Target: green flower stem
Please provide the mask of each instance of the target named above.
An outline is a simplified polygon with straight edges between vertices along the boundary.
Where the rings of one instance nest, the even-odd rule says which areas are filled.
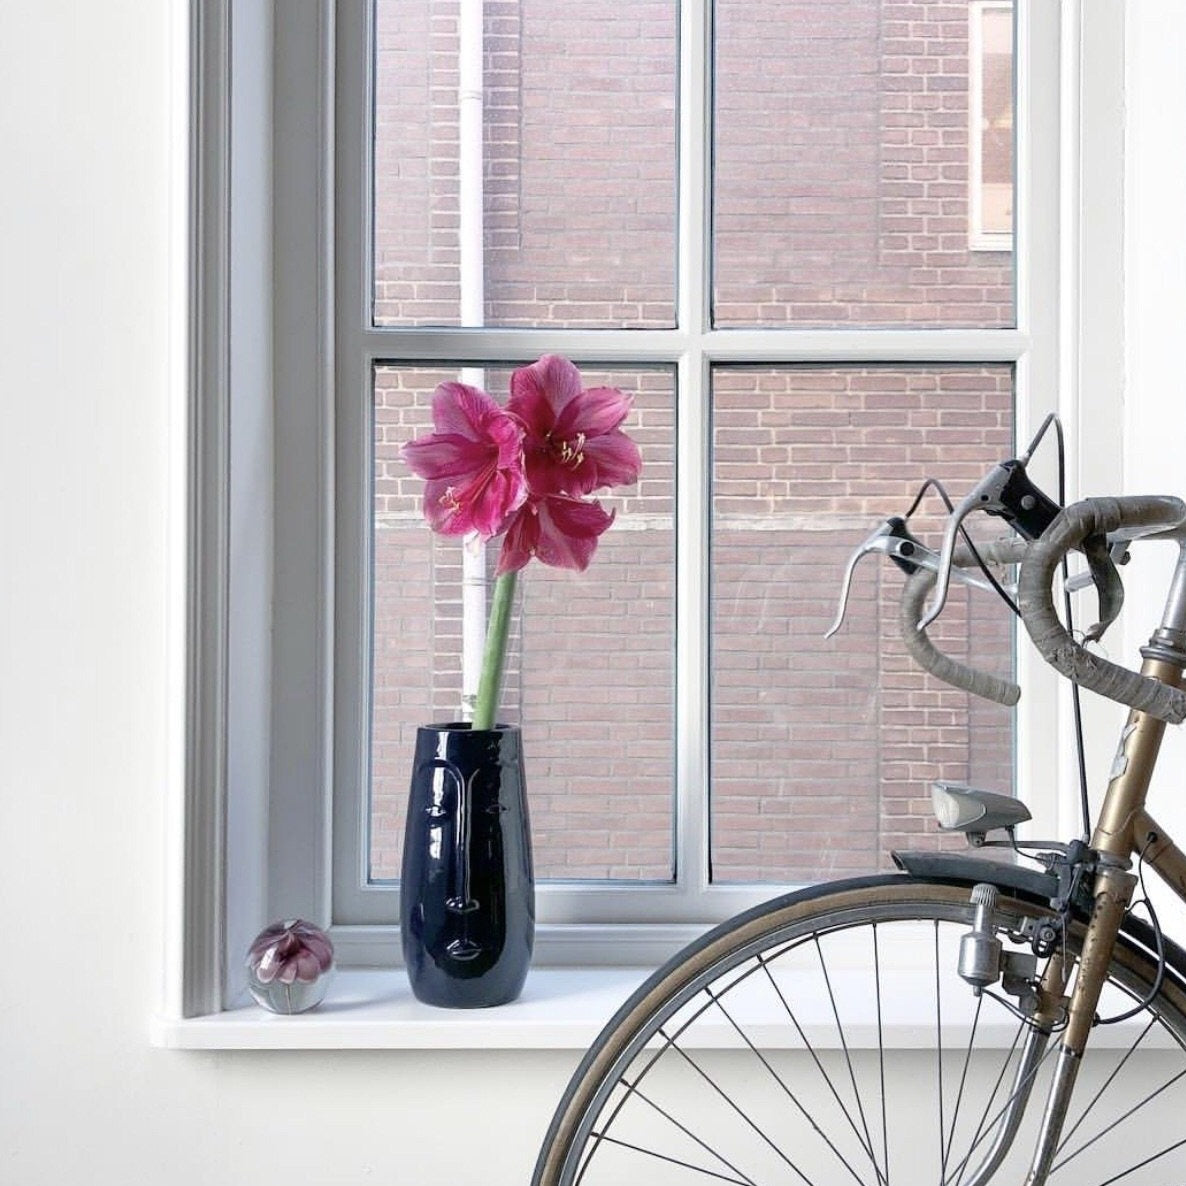
[[[496,578],[486,635],[481,675],[474,707],[472,730],[493,729],[498,709],[517,575],[517,571],[510,571]]]

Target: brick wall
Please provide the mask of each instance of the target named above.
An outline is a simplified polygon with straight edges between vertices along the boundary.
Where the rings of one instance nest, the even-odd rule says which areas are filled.
[[[918,672],[904,653],[896,622],[902,577],[892,565],[867,560],[858,568],[846,624],[832,640],[822,638],[834,616],[845,560],[879,518],[908,509],[923,474],[937,477],[952,491],[963,491],[1011,446],[1012,382],[1009,367],[889,369],[791,368],[721,371],[714,385],[713,721],[714,875],[724,880],[806,880],[877,867],[890,847],[916,844],[933,831],[928,784],[934,779],[987,780],[998,790],[1010,787],[1012,713],[990,705],[971,713],[971,697]],[[1006,673],[1011,665],[1009,611],[991,596],[956,591],[933,635],[943,651]],[[938,499],[931,498],[911,525],[937,547],[940,527]]]
[[[1012,392],[1009,368],[736,368],[713,377],[713,875],[723,880],[806,880],[879,865],[892,844],[933,842],[927,783],[936,776],[1010,786],[1012,717],[914,672],[895,637],[899,575],[870,565],[859,577],[851,619],[841,636],[823,644],[846,554],[885,513],[904,510],[925,473],[940,475],[957,495],[1010,447]],[[806,0],[754,4],[717,0],[715,314],[719,324],[1011,325],[1012,256],[968,249],[968,6],[912,0]],[[485,0],[484,314],[487,325],[668,326],[674,321],[676,68],[675,4],[642,2],[591,9],[572,0]],[[504,717],[523,723],[539,875],[663,879],[671,876],[674,679],[674,382],[670,371],[621,370],[587,377],[638,393],[630,429],[644,449],[644,483],[613,504],[620,516],[584,577],[535,567],[524,577]],[[460,694],[460,544],[431,537],[419,515],[419,485],[398,462],[398,444],[428,427],[431,390],[453,370],[381,367],[375,383],[375,604],[372,859],[375,876],[397,876],[412,735],[422,721],[456,718]],[[376,180],[376,321],[387,325],[458,324],[457,0],[379,3]],[[1007,617],[994,601],[957,595],[940,628],[941,645],[958,656],[972,635],[980,664],[1010,653]],[[505,395],[507,374],[489,371],[487,389]]]
[[[920,0],[803,0],[755,5],[741,0],[717,0],[716,316],[718,324],[845,323],[1005,326],[1013,324],[1012,263],[1009,254],[969,251],[968,214],[969,118],[968,5]]]

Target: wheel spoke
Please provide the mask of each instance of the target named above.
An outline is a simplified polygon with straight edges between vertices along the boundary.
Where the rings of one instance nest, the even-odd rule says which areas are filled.
[[[778,1084],[783,1092],[817,1134],[848,1171],[856,1182],[861,1183],[861,1179],[849,1162],[826,1135],[764,1054],[757,1048],[718,998],[707,989],[704,991],[711,997],[737,1034]]]
[[[1186,1146],[1186,1138],[1182,1138],[1173,1144],[1148,1157],[1118,1174],[1102,1182],[1099,1186],[1108,1186],[1149,1165],[1177,1149]]]
[[[1110,1086],[1115,1080],[1155,1024],[1155,1019],[1151,1019],[1126,1052],[1124,1056],[1084,1108],[1073,1126],[1064,1134],[1055,1155],[1061,1154]]]
[[[623,1079],[623,1083],[634,1096],[647,1104],[737,1176],[737,1180],[744,1182],[748,1186],[755,1186],[754,1181],[722,1154],[693,1132],[666,1109],[637,1089],[637,1085],[629,1083]]]
[[[942,1021],[939,946],[939,923],[936,919],[933,926],[933,939],[934,957],[936,1058],[938,1093],[939,1146],[941,1153],[941,1181],[945,1182],[947,1178],[947,1155],[944,1142],[945,1136],[943,1066]]]
[[[950,1127],[947,1131],[942,1154],[941,1165],[945,1168],[954,1142],[955,1134],[966,1085],[984,1000],[982,994],[977,1000],[971,1030],[965,1052],[965,1057],[955,1101],[954,1102]]]
[[[660,1030],[660,1034],[668,1043],[669,1047],[682,1057],[703,1080],[726,1104],[802,1181],[810,1185],[810,1181],[802,1171],[767,1133],[740,1107],[686,1051],[672,1042]]]
[[[1092,1138],[1061,1160],[1052,1168],[1053,1172],[1065,1165],[1081,1153],[1095,1144],[1110,1132],[1114,1131],[1117,1127],[1186,1076],[1186,1070],[1182,1070],[1130,1108]],[[1171,1149],[1179,1146],[1173,1145]]]
[[[872,926],[872,939],[874,954],[875,996],[877,1012],[877,1024],[882,1133],[882,1147],[884,1174],[878,1174],[885,1186],[889,1186],[889,1163],[888,1140],[887,1100],[885,1074],[885,1053],[883,1027],[880,950],[878,940],[878,927],[875,922]]]
[[[749,1178],[734,1178],[707,1168],[646,1148],[601,1132],[591,1134],[601,1141],[636,1152],[717,1180],[736,1184],[736,1186],[754,1186]]]
[[[862,1100],[843,1027],[840,1019],[837,1003],[818,936],[814,940],[820,968],[826,988],[831,1010],[851,1085],[864,1137],[864,1146],[868,1149],[873,1148]]]
[[[817,1052],[767,965],[768,961],[762,955],[757,958],[762,965],[769,981],[783,1008],[844,1117],[857,1141],[869,1157],[879,1181],[884,1183],[886,1180],[876,1163],[872,1148],[867,1145],[833,1081]],[[884,1119],[884,1078],[883,1080],[883,1121]]]
[[[1045,1051],[1030,1072],[1021,1079],[996,1113],[981,1126],[982,1131],[978,1130],[979,1134],[969,1147],[964,1156],[955,1168],[957,1182],[961,1180],[976,1150],[992,1133],[996,1125],[1000,1122],[1016,1099],[1037,1077],[1039,1071],[1057,1049],[1058,1045],[1052,1044]],[[991,1100],[986,1114],[991,1108]]]
[[[663,1045],[653,1052],[632,1083],[623,1075],[619,1081],[625,1090],[605,1119],[600,1132],[590,1134],[591,1144],[576,1179],[575,1186],[580,1186],[597,1147],[601,1140],[607,1139],[608,1132],[629,1100],[634,1097],[640,1098],[658,1111],[729,1168],[745,1179],[744,1174],[719,1153],[693,1134],[675,1118],[639,1090],[639,1085],[664,1055],[672,1048],[685,1025],[673,1039],[665,1036]]]
[[[992,1123],[988,1119],[989,1115],[1006,1076],[1010,1063],[1017,1051],[1019,1041],[1026,1028],[1024,1022],[1019,1024],[1010,1047],[1001,1063],[1001,1067],[972,1137],[969,1153],[980,1144],[982,1135],[986,1130],[991,1131]],[[961,1162],[954,1186],[959,1186],[969,1163],[966,1156]],[[1008,1101],[1004,1107],[1008,1108]]]

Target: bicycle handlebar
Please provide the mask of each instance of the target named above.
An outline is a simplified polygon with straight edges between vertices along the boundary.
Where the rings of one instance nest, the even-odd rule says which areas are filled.
[[[1050,587],[1063,557],[1092,538],[1135,530],[1135,535],[1148,535],[1181,527],[1186,521],[1186,503],[1171,496],[1134,496],[1111,498],[1089,498],[1063,509],[1038,539],[1028,544],[1020,572],[1017,601],[1025,627],[1042,657],[1064,675],[1082,687],[1173,724],[1186,720],[1186,691],[1128,669],[1087,650],[1070,636],[1055,611]]]
[[[905,646],[911,657],[923,668],[945,682],[983,698],[1008,706],[1016,704],[1020,696],[1020,688],[1011,681],[960,662],[939,651],[929,638],[921,621],[925,604],[938,576],[936,570],[919,568],[907,581],[900,601],[900,627]],[[1003,538],[978,547],[984,562],[1000,565],[1019,562],[1031,546],[1023,538]],[[958,569],[975,563],[971,550],[963,545],[956,545],[952,559]]]

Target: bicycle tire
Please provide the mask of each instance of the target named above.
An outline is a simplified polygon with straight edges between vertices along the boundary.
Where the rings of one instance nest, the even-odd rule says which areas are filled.
[[[535,1167],[532,1186],[612,1186],[723,1181],[749,1186],[770,1181],[835,1182],[970,1182],[992,1143],[1019,1055],[1002,1040],[1003,994],[976,998],[957,974],[953,947],[972,921],[969,885],[893,874],[811,887],[753,909],[711,931],[657,971],[625,1003],[585,1055],[554,1115]],[[1186,981],[1174,955],[1158,983],[1156,957],[1139,937],[1121,935],[1100,1009],[1104,1016],[1141,1004],[1141,1017],[1122,1026],[1096,1028],[1049,1181],[1181,1184],[1186,1178],[1186,1140],[1177,1137],[1186,1100]],[[1028,1166],[1045,1091],[1039,1080],[1019,1131],[992,1181],[1020,1183]],[[1048,905],[1001,887],[998,914],[1015,922],[1052,916]],[[932,977],[936,1016],[915,1031],[902,1018],[924,1003]],[[938,1119],[917,1112],[923,1087],[938,1100]],[[1076,955],[1083,925],[1076,921],[1065,938],[1064,950]],[[902,1127],[888,1112],[904,1101],[910,1114]],[[868,956],[873,966],[857,970],[852,960]],[[984,1036],[992,1039],[985,1052],[973,1048]],[[903,955],[927,966],[900,966]],[[1054,1059],[1046,1058],[1035,1073],[1048,1071]],[[933,930],[933,964],[926,937]],[[1021,1038],[1026,1027],[1010,1017]]]

